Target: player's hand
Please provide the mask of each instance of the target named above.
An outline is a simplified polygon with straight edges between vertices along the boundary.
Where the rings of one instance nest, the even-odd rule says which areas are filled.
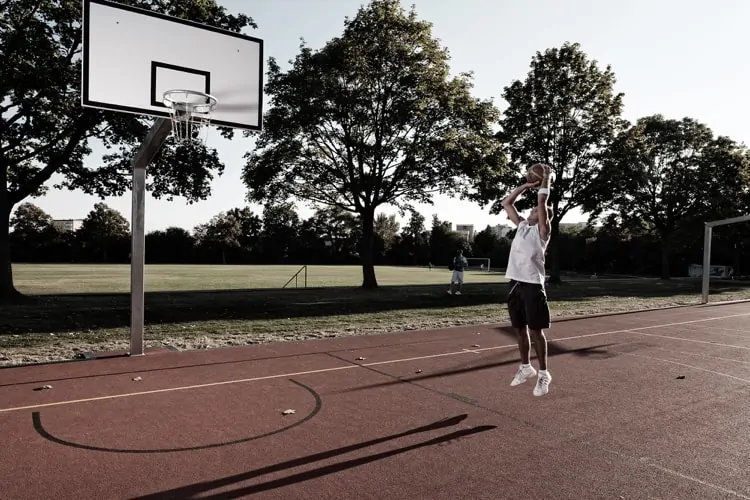
[[[552,169],[551,168],[549,165],[544,164],[543,166],[542,164],[544,171],[544,177],[548,178],[551,177],[552,173]]]
[[[541,183],[541,181],[535,181],[533,182],[528,182],[524,184],[521,186],[523,191],[534,188],[538,187]]]

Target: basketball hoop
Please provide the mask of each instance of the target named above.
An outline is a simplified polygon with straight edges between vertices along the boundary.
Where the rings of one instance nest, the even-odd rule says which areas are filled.
[[[169,90],[163,94],[163,102],[168,109],[169,107],[173,133],[178,143],[184,144],[196,142],[206,142],[208,126],[210,125],[211,113],[216,107],[217,99],[209,94],[190,90]]]

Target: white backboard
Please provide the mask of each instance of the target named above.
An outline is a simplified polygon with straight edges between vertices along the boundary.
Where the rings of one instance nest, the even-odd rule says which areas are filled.
[[[168,118],[169,112],[162,102],[164,91],[176,89],[201,91],[212,95],[219,101],[211,117],[211,124],[241,129],[260,130],[262,125],[263,59],[263,40],[134,7],[103,0],[83,0],[82,106]]]

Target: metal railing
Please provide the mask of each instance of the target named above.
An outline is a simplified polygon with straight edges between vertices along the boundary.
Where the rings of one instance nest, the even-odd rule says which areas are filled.
[[[304,288],[307,288],[307,265],[304,265],[287,281],[282,288],[286,288],[294,279],[295,283],[295,288],[299,288],[299,279],[300,273],[304,272]]]

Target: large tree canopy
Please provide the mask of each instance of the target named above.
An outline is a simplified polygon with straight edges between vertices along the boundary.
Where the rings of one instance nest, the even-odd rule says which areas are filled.
[[[612,216],[621,224],[631,227],[642,224],[661,241],[662,255],[662,278],[670,278],[670,255],[676,248],[699,241],[702,236],[703,221],[737,216],[747,210],[747,192],[750,158],[746,149],[725,137],[715,137],[709,127],[691,118],[676,120],[655,115],[639,119],[636,124],[621,133],[612,146],[610,157],[595,180],[595,193],[583,205],[595,217],[605,210],[614,210]]]
[[[81,190],[104,197],[122,195],[130,186],[130,161],[153,121],[139,116],[85,109],[80,106],[82,3],[74,0],[40,0],[32,2],[13,1],[3,3],[3,14],[0,18],[0,66],[4,70],[0,85],[0,301],[17,295],[13,285],[9,249],[9,218],[14,206],[30,196],[43,194],[54,174],[61,180],[55,187]],[[149,169],[148,189],[156,197],[184,196],[190,201],[204,199],[210,192],[210,182],[215,172],[221,174],[224,169],[215,150],[178,148],[170,139],[157,155]],[[121,2],[238,32],[247,26],[256,27],[252,19],[244,15],[230,15],[213,0],[131,0]],[[86,164],[85,160],[92,151],[92,140],[107,149],[103,164]],[[231,130],[221,129],[226,138],[232,134]]]
[[[623,93],[614,94],[615,75],[609,66],[602,70],[596,60],[590,60],[577,43],[566,43],[559,48],[553,48],[537,54],[532,58],[530,71],[524,81],[515,81],[505,88],[503,95],[508,105],[500,122],[501,130],[498,135],[516,169],[503,182],[505,189],[511,189],[524,182],[521,173],[533,163],[542,162],[552,166],[554,176],[549,201],[553,208],[550,280],[557,281],[560,275],[558,240],[560,220],[568,213],[583,204],[590,195],[593,180],[615,135],[624,125],[621,115]],[[526,198],[519,201],[519,208],[529,208],[536,201]],[[497,201],[492,211],[502,209]]]
[[[397,0],[374,0],[368,6],[360,8],[355,18],[346,20],[343,34],[316,51],[303,45],[286,73],[273,59],[269,64],[267,92],[272,101],[255,151],[248,153],[244,176],[252,201],[284,200],[290,197],[339,208],[359,215],[362,225],[363,287],[377,287],[373,264],[374,216],[378,206],[390,204],[407,210],[413,202],[430,203],[433,193],[471,192],[480,179],[495,175],[503,166],[503,157],[490,127],[500,117],[492,102],[472,98],[470,75],[449,76],[449,54],[432,36],[430,23],[418,19],[415,11],[405,12]]]

